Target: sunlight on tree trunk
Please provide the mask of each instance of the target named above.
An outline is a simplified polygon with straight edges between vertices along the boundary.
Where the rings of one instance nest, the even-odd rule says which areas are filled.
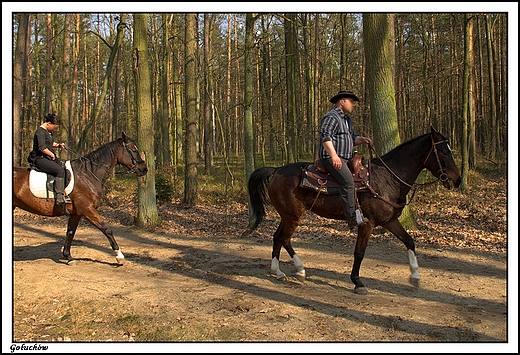
[[[150,76],[146,26],[147,14],[134,14],[134,68],[137,110],[137,118],[138,134],[137,141],[147,162],[148,172],[145,176],[138,178],[138,205],[137,224],[140,226],[150,226],[157,225],[160,221],[158,214],[156,197],[155,182],[155,163],[151,96],[150,87]]]

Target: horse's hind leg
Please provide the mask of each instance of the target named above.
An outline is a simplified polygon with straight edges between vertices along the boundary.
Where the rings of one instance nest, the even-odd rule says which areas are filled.
[[[271,273],[276,275],[277,279],[282,280],[286,280],[286,275],[281,270],[279,266],[281,247],[283,246],[291,258],[297,271],[295,275],[301,281],[305,280],[306,276],[303,264],[293,249],[290,241],[291,237],[298,225],[298,223],[286,224],[282,219],[273,237],[273,246],[271,266]]]
[[[89,213],[84,215],[85,218],[102,232],[106,236],[109,241],[110,245],[116,256],[116,261],[120,264],[124,264],[124,256],[119,247],[114,237],[111,229],[101,216],[100,216],[98,212],[92,209]]]
[[[409,280],[412,285],[419,287],[419,280],[420,280],[418,263],[415,251],[415,244],[412,238],[397,219],[396,219],[383,226],[387,229],[392,233],[400,240],[404,243],[408,251],[409,263],[411,274]]]
[[[364,257],[369,238],[371,234],[374,227],[372,222],[369,222],[362,226],[358,226],[358,234],[355,247],[354,254],[354,261],[352,269],[350,276],[351,281],[355,284],[355,292],[359,294],[366,294],[367,290],[361,280],[359,274],[361,264]]]
[[[63,256],[67,259],[67,263],[69,264],[75,260],[71,257],[71,255],[70,251],[71,247],[72,241],[75,235],[79,222],[81,219],[81,217],[77,215],[70,215],[69,219],[68,220],[67,230],[65,242],[63,250]]]

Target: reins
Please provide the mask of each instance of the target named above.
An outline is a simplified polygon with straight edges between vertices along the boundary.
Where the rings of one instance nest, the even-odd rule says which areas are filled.
[[[66,150],[74,155],[79,156],[79,158],[77,158],[81,161],[85,160],[90,162],[91,164],[96,166],[105,170],[105,171],[110,173],[110,171],[104,167],[101,167],[98,163],[94,162],[90,159],[85,157],[86,156],[80,156],[78,155],[80,154],[75,151],[67,147],[64,147]],[[87,171],[91,173],[91,174],[94,178],[102,183],[102,182],[97,176],[94,172],[93,172],[85,165]]]
[[[375,197],[385,202],[395,208],[401,208],[412,203],[416,192],[419,187],[423,187],[435,183],[439,180],[444,181],[448,179],[447,175],[442,167],[438,154],[436,147],[437,144],[446,143],[447,141],[445,140],[437,142],[433,142],[433,136],[431,136],[432,143],[432,147],[423,163],[423,167],[433,151],[434,152],[437,160],[438,165],[440,169],[440,177],[436,180],[431,181],[426,183],[418,184],[414,183],[411,185],[403,180],[386,164],[373,146],[369,143],[370,157],[368,164],[369,176],[371,176],[371,161],[373,157],[372,152],[374,152],[378,158],[387,170],[403,184],[407,186],[412,190],[412,194],[408,202],[406,202],[403,204],[398,204],[388,200],[384,198],[371,187],[369,183],[365,183],[365,185]]]
[[[80,161],[84,160],[88,161],[93,165],[97,166],[98,168],[105,169],[103,170],[111,175],[112,171],[101,165],[93,161],[85,156],[79,156],[79,153],[65,146],[64,149],[66,150],[72,154],[78,156]],[[129,170],[125,173],[134,173],[137,165],[137,161],[129,151],[129,148],[125,145],[127,144],[123,142],[123,146],[129,153],[133,164],[131,169],[127,169]],[[97,180],[101,182],[101,181],[94,172],[93,172],[87,167],[86,166],[86,170],[92,174]],[[114,174],[125,174],[122,172],[117,172]]]

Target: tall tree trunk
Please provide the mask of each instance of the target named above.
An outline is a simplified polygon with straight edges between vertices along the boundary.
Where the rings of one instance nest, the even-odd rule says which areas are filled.
[[[173,134],[174,140],[173,144],[174,150],[174,156],[175,174],[184,153],[184,145],[183,138],[184,123],[182,115],[182,99],[184,95],[183,88],[184,83],[182,79],[183,63],[181,58],[184,57],[180,50],[172,52],[172,79],[174,87],[173,90],[173,116],[174,130]],[[177,46],[181,46],[182,40],[177,41],[175,37],[180,37],[184,38],[185,33],[181,33],[184,28],[184,17],[175,15],[174,19],[178,19],[178,23],[174,23],[173,29],[174,33],[173,40],[173,49]]]
[[[120,91],[122,71],[121,68],[121,54],[122,50],[121,45],[117,51],[115,62],[115,74],[112,79],[113,91],[112,95],[113,99],[113,103],[111,112],[110,133],[110,140],[116,139],[121,133],[117,131],[118,129],[118,125],[120,106]],[[122,16],[120,21],[123,21]]]
[[[46,57],[45,64],[46,62],[45,75],[45,111],[42,117],[49,113],[53,112],[52,101],[52,73],[51,69],[52,65],[53,49],[54,37],[52,27],[52,22],[51,20],[52,16],[49,12],[46,16]]]
[[[191,207],[195,206],[198,200],[197,149],[197,120],[196,65],[196,53],[198,44],[197,37],[197,14],[185,14],[185,79],[186,105],[185,154],[185,181],[183,202],[186,206]]]
[[[232,18],[231,14],[227,14],[227,38],[226,45],[227,49],[226,68],[225,104],[224,111],[224,127],[229,127],[222,134],[224,137],[225,142],[224,143],[227,148],[224,153],[227,159],[230,155],[232,147],[231,138],[231,130],[229,129],[231,126],[231,88],[232,58],[231,60],[232,52]]]
[[[400,144],[400,138],[398,126],[392,71],[392,61],[390,47],[394,45],[393,26],[393,15],[389,14],[363,14],[363,39],[365,51],[366,65],[366,83],[370,97],[370,108],[372,124],[374,133],[373,140],[379,154],[383,155]]]
[[[162,90],[161,91],[161,114],[159,114],[161,130],[161,141],[162,161],[162,166],[167,168],[171,167],[170,133],[171,126],[169,101],[170,97],[170,88],[169,84],[170,78],[170,60],[169,62],[170,54],[170,46],[168,42],[170,23],[168,19],[172,14],[162,14],[163,24],[163,44],[164,42],[163,51],[162,66],[163,70],[160,77]]]
[[[475,61],[474,57],[473,30],[473,20],[470,20],[468,26],[469,39],[468,46],[469,63],[470,67],[469,71],[468,104],[468,165],[469,169],[474,169],[476,165],[475,138],[475,96],[474,89],[475,89],[473,72],[475,67],[474,63]]]
[[[204,16],[204,91],[203,96],[204,100],[203,105],[203,112],[204,134],[203,139],[204,141],[205,175],[211,175],[212,157],[212,141],[213,127],[211,117],[211,108],[212,104],[211,95],[211,66],[210,62],[211,58],[211,36],[212,30],[210,14],[205,13]]]
[[[490,14],[485,14],[486,34],[486,39],[488,59],[488,67],[489,89],[489,96],[490,102],[489,107],[490,111],[488,125],[490,129],[486,130],[486,139],[490,145],[489,155],[492,159],[496,156],[498,139],[497,141],[495,133],[497,130],[497,107],[495,99],[495,80],[494,63],[493,38],[493,34],[491,30],[491,23]]]
[[[240,96],[240,82],[239,78],[242,72],[242,69],[240,69],[240,62],[239,41],[234,39],[234,46],[233,51],[235,55],[234,60],[234,68],[235,79],[233,82],[233,93],[231,97],[235,99],[232,105],[234,109],[234,114],[231,115],[232,122],[230,125],[232,134],[230,143],[234,145],[234,154],[237,158],[240,154],[241,142],[239,128],[239,105],[238,101]],[[233,13],[234,22],[233,27],[234,37],[235,39],[239,37],[238,34],[237,15]],[[247,42],[247,38],[243,41]],[[245,71],[248,69],[244,69],[244,73]]]
[[[370,108],[372,124],[374,135],[373,140],[379,154],[383,155],[401,143],[397,118],[392,65],[394,52],[394,14],[363,14],[363,39],[366,62],[366,83],[370,97]],[[417,229],[417,223],[408,205],[403,210],[400,220],[404,227],[410,230]]]
[[[286,74],[287,100],[287,137],[285,137],[288,146],[287,149],[287,163],[295,162],[298,156],[297,150],[296,125],[296,85],[297,81],[296,76],[297,67],[296,62],[296,48],[297,48],[295,35],[296,19],[296,15],[292,13],[288,13],[284,15],[285,52]]]
[[[319,28],[320,24],[320,14],[315,14],[314,33],[314,41],[313,56],[314,68],[313,91],[314,95],[312,100],[313,104],[312,111],[312,118],[314,130],[316,138],[318,138],[319,134],[319,116],[320,109],[318,104],[320,92],[319,87],[320,75],[320,62],[319,57],[320,49],[319,45],[320,41],[320,32]],[[317,159],[317,154],[318,146],[315,146],[316,152],[315,156]],[[318,139],[315,140],[319,141]]]
[[[62,127],[65,129],[60,129],[60,136],[59,141],[68,141],[69,137],[64,136],[68,132],[68,128],[70,124],[71,113],[70,110],[70,97],[73,90],[70,80],[70,71],[71,67],[70,52],[71,48],[70,39],[71,29],[70,31],[71,18],[71,14],[64,14],[63,43],[62,68],[62,77],[60,99],[61,106],[60,113],[62,121]],[[62,150],[60,158],[65,159],[67,158],[62,155],[66,152]]]
[[[261,16],[262,30],[263,36],[261,53],[263,54],[261,64],[262,67],[260,76],[261,76],[263,92],[262,90],[264,109],[264,116],[267,121],[265,133],[267,137],[263,137],[268,141],[269,158],[273,160],[276,158],[276,132],[273,114],[273,70],[272,47],[271,42],[272,40],[270,26],[272,19],[268,18],[265,16]]]
[[[17,13],[18,29],[13,67],[13,142],[14,146],[13,151],[13,164],[16,166],[21,166],[22,160],[22,145],[23,141],[21,131],[24,114],[25,92],[24,86],[25,87],[27,79],[27,69],[26,65],[27,63],[26,42],[28,41],[29,23],[29,13]]]
[[[246,16],[245,38],[244,51],[244,133],[244,144],[245,166],[245,173],[246,181],[248,180],[255,167],[254,156],[254,147],[253,143],[254,139],[252,106],[253,94],[253,82],[252,78],[253,72],[252,60],[253,40],[254,18],[253,14],[249,13]]]
[[[469,108],[470,83],[471,59],[470,53],[471,33],[471,15],[467,14],[464,14],[465,27],[464,36],[464,52],[463,87],[461,88],[462,98],[461,132],[460,138],[461,144],[462,166],[461,173],[462,181],[460,185],[461,191],[466,192],[468,188],[469,162],[468,129],[468,122],[470,113]]]
[[[70,113],[68,131],[68,145],[73,146],[75,138],[78,134],[77,129],[78,121],[77,116],[78,116],[77,112],[78,108],[77,102],[78,92],[78,74],[79,70],[78,68],[79,62],[78,64],[80,49],[80,34],[79,36],[81,19],[79,14],[75,15],[74,46],[72,52],[72,60],[73,66],[71,84],[71,98]]]
[[[152,113],[151,90],[151,79],[149,65],[147,28],[147,14],[137,13],[134,16],[134,40],[133,53],[136,101],[137,105],[137,130],[138,134],[137,141],[143,153],[147,164],[148,172],[145,176],[138,178],[138,204],[137,225],[144,227],[157,225],[160,221],[157,208],[155,184],[155,163]]]
[[[252,13],[247,13],[246,18],[244,50],[244,140],[245,172],[245,184],[247,187],[247,182],[255,167],[254,156],[254,139],[252,107],[253,93],[253,81],[252,77],[253,73],[252,60],[252,53],[254,42],[253,34],[255,18]],[[251,200],[248,197],[248,204],[249,218],[252,218]]]

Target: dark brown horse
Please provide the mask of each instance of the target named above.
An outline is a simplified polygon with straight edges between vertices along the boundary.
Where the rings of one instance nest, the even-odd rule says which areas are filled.
[[[73,188],[69,195],[72,202],[67,207],[69,214],[66,238],[63,250],[63,255],[69,263],[73,261],[70,251],[72,241],[81,218],[83,217],[100,230],[107,237],[116,257],[117,262],[123,264],[124,256],[115,240],[111,229],[97,211],[102,199],[103,184],[112,173],[115,166],[119,164],[127,168],[138,176],[144,176],[148,170],[145,162],[141,157],[137,145],[123,132],[122,137],[110,143],[105,144],[96,150],[84,156],[70,161],[74,182]],[[30,168],[20,167],[14,167],[13,178],[13,209],[17,207],[36,214],[53,217],[64,215],[61,206],[55,204],[54,197],[37,197],[31,192],[30,183],[30,174],[38,173]]]
[[[441,181],[445,188],[459,187],[461,179],[451,151],[447,139],[431,127],[431,133],[420,136],[400,145],[381,157],[370,160],[370,186],[372,190],[358,190],[357,194],[364,217],[369,220],[366,224],[358,227],[358,233],[354,253],[354,262],[350,276],[357,293],[366,293],[367,291],[359,276],[360,266],[364,256],[368,241],[374,227],[382,226],[391,232],[404,243],[408,251],[411,272],[410,281],[415,286],[419,286],[419,274],[414,241],[401,224],[398,219],[406,203],[407,196],[420,172],[425,168]],[[304,213],[308,209],[322,217],[339,220],[345,220],[339,195],[319,195],[310,189],[300,186],[303,169],[311,163],[300,162],[278,167],[265,167],[257,169],[251,174],[248,183],[248,191],[252,210],[248,232],[254,231],[265,217],[265,205],[269,198],[282,219],[274,235],[272,253],[271,272],[279,279],[285,279],[286,275],[279,268],[280,252],[282,245],[290,256],[297,270],[296,277],[305,280],[305,271],[302,263],[291,245],[291,237],[297,228]]]

